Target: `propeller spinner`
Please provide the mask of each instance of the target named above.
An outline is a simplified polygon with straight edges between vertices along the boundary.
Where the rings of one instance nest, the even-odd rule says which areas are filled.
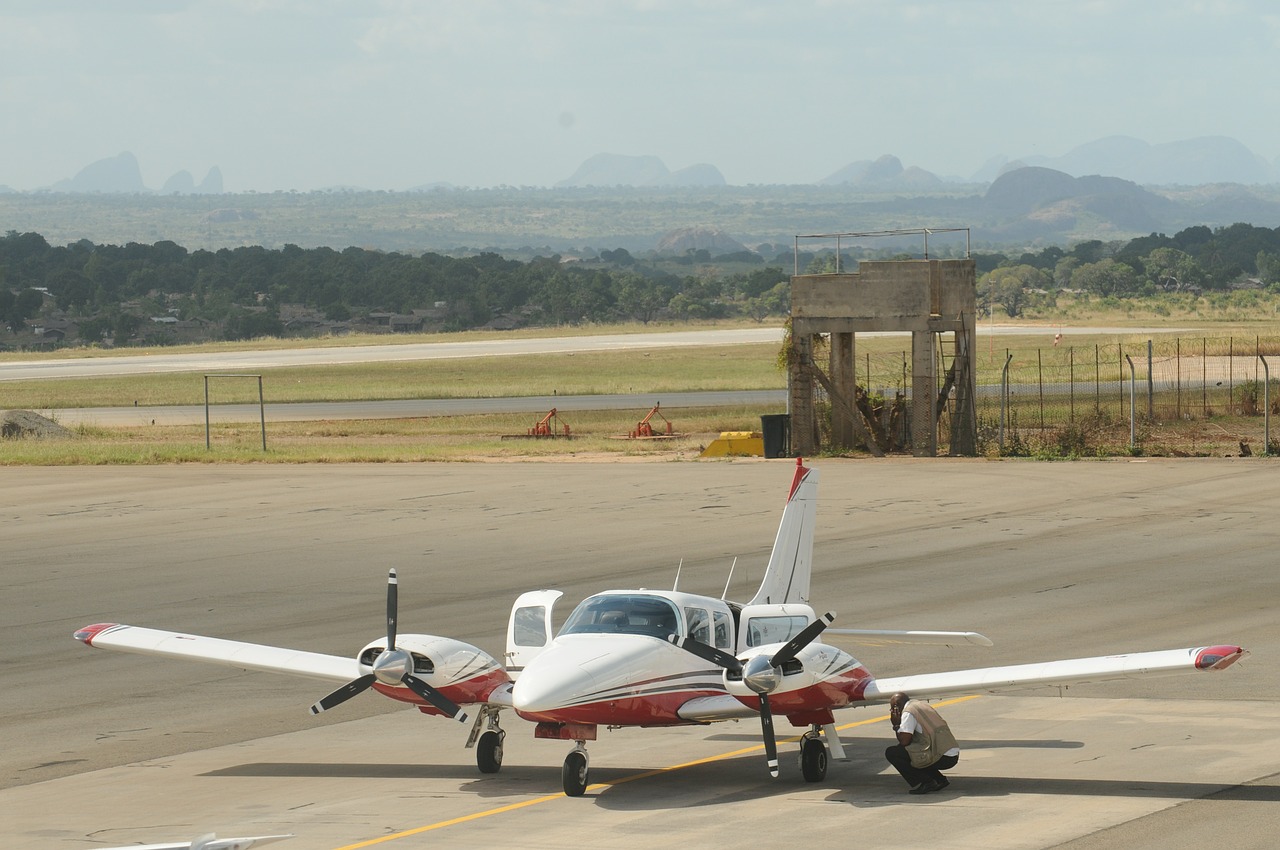
[[[371,666],[372,672],[359,677],[324,697],[310,708],[311,714],[317,714],[335,707],[369,688],[376,682],[391,686],[403,685],[448,716],[464,723],[468,718],[461,708],[438,691],[414,675],[414,661],[411,652],[397,647],[398,582],[396,569],[392,568],[388,576],[387,607],[387,647],[374,660]]]
[[[669,636],[672,643],[732,673],[741,675],[743,683],[759,696],[761,724],[768,768],[772,777],[777,778],[779,773],[776,740],[769,697],[782,681],[782,666],[795,658],[800,651],[820,635],[835,618],[835,613],[828,612],[808,625],[770,657],[759,655],[751,657],[745,664],[735,656],[689,637]]]

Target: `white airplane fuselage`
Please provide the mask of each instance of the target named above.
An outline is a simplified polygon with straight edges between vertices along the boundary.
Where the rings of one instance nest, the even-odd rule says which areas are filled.
[[[590,597],[578,606],[558,636],[522,670],[512,689],[512,706],[520,717],[537,723],[621,726],[660,726],[698,722],[680,711],[694,700],[728,696],[755,710],[760,698],[737,677],[671,643],[670,637],[691,637],[733,655],[769,655],[814,618],[811,608],[801,605],[776,606],[764,617],[743,618],[743,607],[717,599],[676,591],[610,591]],[[777,713],[792,715],[821,711],[796,725],[829,722],[830,709],[858,700],[871,675],[856,659],[838,648],[815,642],[804,648],[796,660],[781,671],[781,684],[769,695]]]

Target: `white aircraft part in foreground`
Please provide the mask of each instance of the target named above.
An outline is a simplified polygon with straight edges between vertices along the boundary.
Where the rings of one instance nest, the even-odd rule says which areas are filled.
[[[516,599],[508,623],[505,662],[466,642],[427,634],[397,634],[398,573],[389,571],[386,633],[348,658],[112,623],[85,626],[74,637],[92,647],[200,661],[343,683],[311,707],[313,714],[328,710],[367,689],[416,706],[420,712],[468,721],[467,705],[475,712],[466,746],[475,748],[479,771],[492,774],[501,769],[505,733],[498,720],[506,709],[535,724],[534,737],[574,742],[562,769],[562,787],[568,796],[581,796],[589,784],[586,742],[597,738],[598,727],[690,725],[739,718],[759,718],[770,773],[779,775],[772,716],[783,715],[793,726],[807,729],[800,740],[800,768],[805,781],[823,780],[829,756],[845,758],[834,726],[836,710],[886,702],[895,691],[926,699],[962,692],[1005,692],[1035,687],[1225,669],[1249,653],[1237,645],[1220,645],[1125,654],[877,679],[852,655],[819,639],[824,633],[873,646],[900,643],[991,645],[988,639],[974,632],[829,629],[834,614],[818,616],[809,603],[818,473],[798,462],[766,572],[756,595],[747,604],[672,590],[608,590],[581,601],[556,635],[552,623],[559,590],[530,591]]]
[[[140,845],[131,845],[115,848],[104,848],[104,850],[245,850],[288,838],[294,837],[293,834],[220,839],[211,833],[199,837],[190,842],[186,842]]]

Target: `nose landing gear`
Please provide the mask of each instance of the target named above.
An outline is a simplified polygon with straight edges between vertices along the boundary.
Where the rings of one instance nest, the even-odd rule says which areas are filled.
[[[582,796],[589,783],[589,760],[585,742],[580,739],[565,759],[562,770],[562,782],[564,793],[570,797]]]

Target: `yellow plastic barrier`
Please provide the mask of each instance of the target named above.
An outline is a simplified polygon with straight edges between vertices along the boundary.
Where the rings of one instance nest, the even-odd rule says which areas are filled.
[[[740,431],[723,432],[704,449],[699,457],[752,456],[764,457],[764,447],[763,436],[760,432]]]

